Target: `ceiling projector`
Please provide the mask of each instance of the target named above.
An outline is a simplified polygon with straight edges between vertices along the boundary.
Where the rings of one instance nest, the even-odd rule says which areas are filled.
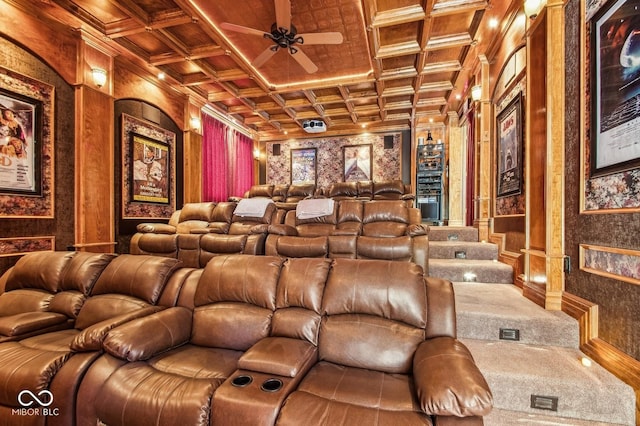
[[[326,124],[321,120],[307,120],[303,122],[303,130],[308,133],[318,133],[326,131]]]

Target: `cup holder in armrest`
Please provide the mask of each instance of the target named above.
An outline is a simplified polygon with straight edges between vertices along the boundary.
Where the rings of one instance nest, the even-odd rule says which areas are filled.
[[[231,383],[233,386],[240,387],[244,387],[250,384],[253,380],[252,376],[248,375],[239,375],[232,379]]]
[[[262,391],[269,392],[275,392],[281,389],[283,385],[283,384],[282,380],[275,378],[272,378],[265,380],[262,384],[260,388]]]

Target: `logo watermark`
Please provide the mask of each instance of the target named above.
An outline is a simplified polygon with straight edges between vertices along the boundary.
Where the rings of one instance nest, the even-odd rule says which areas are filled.
[[[25,416],[59,416],[59,408],[55,407],[51,407],[54,401],[53,393],[46,389],[38,392],[37,394],[29,390],[23,390],[18,394],[17,401],[22,408],[14,408],[10,411],[12,415]]]

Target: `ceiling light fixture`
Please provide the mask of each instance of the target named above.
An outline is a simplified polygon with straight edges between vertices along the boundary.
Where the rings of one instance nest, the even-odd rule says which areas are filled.
[[[157,79],[164,80],[166,76],[167,75],[163,72],[159,72],[157,76],[159,78]]]
[[[94,84],[99,88],[100,88],[106,84],[107,78],[107,71],[101,68],[96,67],[91,69],[91,71]]]

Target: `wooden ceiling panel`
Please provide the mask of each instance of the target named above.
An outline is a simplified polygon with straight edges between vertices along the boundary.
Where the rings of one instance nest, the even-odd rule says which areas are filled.
[[[305,35],[307,43],[292,42],[295,52],[282,45],[274,52],[269,50],[276,42],[262,36],[271,32],[276,16],[275,0],[53,0],[48,0],[57,11],[50,16],[77,29],[78,22],[98,39],[110,39],[115,51],[139,65],[147,66],[151,75],[163,70],[167,75],[167,82],[186,95],[193,96],[238,119],[258,138],[265,141],[304,136],[301,126],[306,118],[321,118],[327,122],[330,134],[362,132],[362,124],[367,124],[367,131],[405,129],[424,119],[444,120],[448,110],[459,108],[460,101],[454,98],[464,81],[477,63],[477,55],[484,53],[499,31],[486,29],[484,12],[489,6],[489,0],[290,0],[291,22],[298,34],[339,33],[319,36]],[[491,0],[490,12],[492,18],[504,19],[516,0]],[[246,27],[239,31],[222,23]],[[285,36],[274,32],[273,37],[283,41]],[[70,16],[65,22],[61,9]],[[264,63],[254,63],[260,56]],[[323,40],[337,43],[322,44]]]

